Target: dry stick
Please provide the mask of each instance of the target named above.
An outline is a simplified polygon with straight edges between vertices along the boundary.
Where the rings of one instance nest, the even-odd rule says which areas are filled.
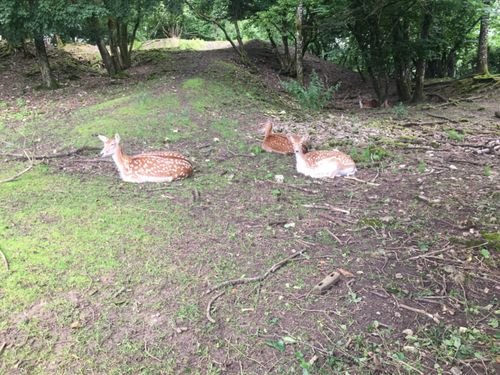
[[[440,322],[440,320],[434,315],[429,313],[424,310],[416,308],[411,307],[404,304],[402,304],[398,302],[398,304],[397,302],[398,307],[414,312],[425,315],[426,316],[433,320],[435,323],[439,324]]]
[[[33,158],[29,156],[27,152],[25,151],[24,150],[25,156],[30,162],[30,165],[25,169],[14,176],[3,180],[0,180],[0,183],[3,183],[12,181],[16,179],[25,173],[29,171],[33,168]]]
[[[27,168],[17,174],[12,177],[2,180],[0,180],[0,183],[3,183],[10,182],[16,179],[25,173],[29,171],[33,168],[33,164],[30,164]]]
[[[7,271],[9,271],[9,264],[7,259],[2,251],[3,250],[0,250],[0,254],[2,258]]]
[[[220,297],[226,292],[224,290],[213,297],[209,302],[206,309],[206,316],[207,318],[210,322],[215,324],[216,323],[215,319],[212,318],[211,313],[210,314],[212,304]]]
[[[406,127],[415,126],[423,126],[434,125],[438,125],[447,123],[447,121],[438,121],[432,122],[432,121],[430,122],[408,122],[400,124],[400,126]]]
[[[347,176],[344,178],[351,180],[359,182],[365,183],[372,186],[379,186],[381,185],[373,182],[367,181],[360,179],[357,178],[352,176]]]
[[[335,207],[329,206],[330,205],[324,206],[319,206],[306,204],[302,206],[306,208],[320,209],[324,209],[333,211],[338,212],[344,213],[348,215],[350,214],[350,211]]]
[[[99,151],[99,148],[85,146],[72,151],[62,153],[58,153],[46,155],[34,155],[30,157],[26,155],[18,154],[14,154],[4,153],[0,154],[0,156],[4,156],[13,157],[12,161],[13,160],[26,159],[31,160],[35,160],[48,159],[65,157],[74,155],[80,153],[84,151]]]
[[[458,123],[459,121],[451,119],[445,116],[438,115],[429,113],[426,113],[428,116],[441,119],[446,120],[453,123]]]
[[[275,264],[271,267],[262,275],[254,277],[236,279],[225,281],[217,285],[206,292],[206,294],[209,294],[216,290],[229,285],[237,285],[244,284],[252,282],[257,282],[262,281],[267,278],[270,274],[275,272],[285,265],[293,259],[303,254],[307,250],[302,250],[296,253],[289,257]]]
[[[146,355],[153,359],[154,359],[159,362],[161,362],[163,361],[159,358],[153,355],[148,351],[147,346],[146,339],[144,339],[144,351]]]
[[[341,245],[343,245],[342,241],[333,233],[327,228],[326,231]]]

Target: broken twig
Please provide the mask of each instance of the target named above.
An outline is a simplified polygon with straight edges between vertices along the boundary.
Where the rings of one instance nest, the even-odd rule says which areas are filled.
[[[210,322],[215,324],[216,322],[211,315],[211,308],[213,303],[226,292],[222,291],[213,297],[209,302],[206,309],[206,316],[207,318]]]
[[[29,156],[27,152],[25,151],[24,150],[25,156],[30,162],[30,165],[25,169],[22,171],[11,177],[3,180],[0,180],[0,184],[1,183],[11,182],[32,169],[34,164],[33,163],[33,158]]]
[[[364,183],[373,186],[379,186],[379,184],[373,182],[367,181],[360,179],[357,178],[352,176],[347,176],[344,178],[351,180]]]
[[[235,279],[226,281],[219,284],[207,291],[206,294],[209,294],[216,290],[229,285],[235,285],[246,284],[246,283],[262,281],[267,278],[270,274],[275,272],[281,268],[293,259],[303,254],[307,250],[302,250],[275,264],[271,267],[262,275],[254,277]]]
[[[328,205],[323,206],[311,205],[307,204],[302,206],[306,208],[321,209],[330,210],[332,211],[344,213],[348,215],[350,214],[350,211],[348,210],[343,209],[335,207]]]
[[[270,274],[275,272],[292,260],[303,254],[307,250],[302,250],[279,262],[275,264],[271,267],[263,274],[259,276],[246,278],[235,279],[226,281],[219,284],[207,291],[206,294],[209,294],[218,289],[231,285],[237,285],[249,283],[254,282],[258,282],[262,281],[267,278]],[[206,316],[209,321],[213,323],[217,323],[216,322],[211,315],[210,311],[214,302],[226,292],[222,291],[211,299],[208,304],[206,310]]]
[[[405,309],[409,311],[415,312],[426,316],[433,320],[436,324],[440,324],[440,320],[436,316],[421,309],[411,307],[404,304],[402,304],[398,302],[398,304],[397,302],[398,307]]]
[[[7,259],[1,249],[0,251],[0,255],[2,258],[7,271],[9,271],[9,264]]]

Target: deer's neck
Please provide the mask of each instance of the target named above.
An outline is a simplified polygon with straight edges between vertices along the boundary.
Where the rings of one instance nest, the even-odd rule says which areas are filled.
[[[302,150],[300,152],[296,153],[295,154],[297,166],[297,170],[300,172],[305,169],[309,168],[310,167],[310,163],[309,162],[305,156]]]
[[[120,172],[124,170],[130,159],[123,151],[121,145],[118,145],[116,151],[112,156],[112,157]]]
[[[272,130],[271,126],[266,126],[265,129],[264,138],[270,137],[268,136],[270,135]]]

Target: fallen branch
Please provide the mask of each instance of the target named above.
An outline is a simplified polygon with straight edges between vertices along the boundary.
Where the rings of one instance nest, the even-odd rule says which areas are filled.
[[[453,123],[458,123],[459,121],[451,119],[445,116],[439,115],[428,113],[426,113],[428,116],[441,119],[446,120]]]
[[[213,297],[209,302],[206,309],[206,316],[207,318],[210,322],[215,324],[216,323],[215,319],[212,318],[211,313],[210,314],[212,304],[220,297],[226,292],[222,291]]]
[[[435,315],[429,313],[424,310],[416,308],[411,307],[404,304],[398,303],[397,302],[398,307],[405,309],[409,311],[415,312],[426,316],[433,320],[437,325],[438,323],[439,325],[440,321]]]
[[[343,245],[342,241],[332,232],[328,229],[326,229],[327,233],[328,233],[341,245]]]
[[[438,125],[447,123],[447,121],[433,121],[435,122],[429,121],[431,122],[408,122],[400,124],[399,125],[404,127],[417,126],[423,126]]]
[[[307,204],[302,206],[306,208],[321,209],[330,210],[332,211],[344,213],[348,215],[350,214],[350,211],[335,207],[329,206],[330,205],[322,206],[310,205]]]
[[[270,274],[275,272],[281,268],[293,259],[303,254],[307,250],[303,250],[298,252],[283,260],[275,264],[271,267],[262,275],[254,277],[236,279],[225,281],[217,285],[206,292],[206,294],[209,294],[216,290],[229,285],[237,285],[249,283],[262,281],[267,278]]]
[[[0,251],[0,255],[2,258],[7,271],[9,271],[9,264],[7,259],[1,249]]]
[[[307,250],[303,250],[275,264],[270,268],[262,275],[254,277],[246,278],[235,279],[226,281],[219,284],[207,291],[206,294],[209,294],[216,290],[224,287],[230,285],[237,285],[249,283],[254,282],[258,282],[262,281],[267,278],[270,274],[275,272],[281,268],[286,264],[295,258],[303,254]],[[213,303],[226,292],[222,291],[211,299],[207,305],[206,312],[206,317],[211,323],[216,323],[215,319],[211,315],[211,311]]]
[[[351,180],[359,182],[365,183],[372,186],[379,186],[381,185],[373,182],[367,181],[360,179],[357,178],[352,176],[347,176],[344,178]]]
[[[22,175],[29,171],[33,168],[33,163],[31,163],[27,168],[15,175],[9,178],[2,180],[0,180],[0,183],[3,183],[10,182],[16,179]]]
[[[14,158],[10,160],[26,160],[24,159],[33,160],[38,160],[47,159],[60,158],[75,155],[81,153],[85,151],[98,151],[101,149],[93,147],[85,146],[75,150],[67,152],[61,153],[57,153],[45,155],[34,155],[30,157],[26,155],[20,154],[2,153],[0,156],[5,156]]]
[[[33,168],[33,158],[29,156],[27,152],[25,151],[24,150],[25,156],[30,162],[30,165],[25,169],[12,177],[2,180],[0,180],[0,183],[3,183],[12,181],[16,179],[25,173],[29,171]]]

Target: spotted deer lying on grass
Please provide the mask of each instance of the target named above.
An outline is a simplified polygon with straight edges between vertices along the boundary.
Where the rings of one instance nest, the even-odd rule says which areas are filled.
[[[103,157],[112,156],[123,181],[136,183],[153,182],[169,182],[185,178],[192,175],[193,169],[191,162],[181,154],[177,152],[165,151],[158,151],[129,156],[124,153],[120,144],[120,137],[117,133],[114,138],[108,138],[102,135],[98,135],[99,139],[104,143],[104,147],[100,154]]]
[[[269,119],[265,124],[263,129],[264,131],[264,138],[262,143],[262,147],[265,151],[283,154],[292,154],[294,153],[292,145],[286,135],[281,134],[277,133],[272,133],[272,123]],[[303,144],[303,151],[307,153],[307,147]]]
[[[307,137],[303,137],[296,135],[289,135],[288,138],[292,144],[296,159],[296,164],[297,172],[313,178],[333,178],[337,176],[348,176],[353,175],[356,171],[356,167],[354,161],[347,155],[337,150],[329,151],[312,151],[304,154],[302,144],[307,141]]]
[[[380,104],[379,100],[373,99],[365,99],[359,95],[358,96],[358,100],[359,106],[361,109],[368,108],[379,108],[377,107],[387,108],[392,107],[392,104],[386,99]]]

